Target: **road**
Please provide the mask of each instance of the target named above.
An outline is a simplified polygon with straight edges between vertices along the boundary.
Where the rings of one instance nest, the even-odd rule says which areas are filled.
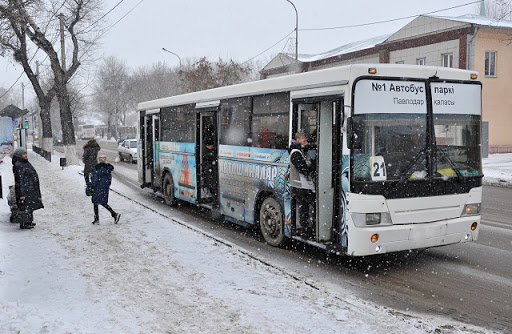
[[[510,220],[512,216],[512,189],[484,186],[482,223],[478,242],[440,247],[418,252],[376,256],[362,259],[332,256],[319,249],[294,242],[286,248],[276,248],[266,245],[257,230],[246,229],[224,221],[211,219],[208,212],[182,202],[179,209],[166,207],[160,198],[151,191],[141,189],[134,178],[136,167],[125,162],[115,162],[117,172],[116,177],[131,188],[137,190],[137,200],[198,228],[205,230],[219,238],[229,241],[275,265],[283,268],[313,282],[320,282],[335,289],[343,289],[363,299],[397,310],[447,316],[459,321],[487,328],[491,332],[503,333],[512,331],[512,224]],[[117,152],[115,143],[100,143],[103,152],[114,162]]]

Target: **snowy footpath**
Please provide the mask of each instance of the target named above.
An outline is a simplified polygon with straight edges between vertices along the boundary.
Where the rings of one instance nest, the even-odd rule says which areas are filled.
[[[79,173],[83,167],[73,166],[60,169],[57,157],[51,164],[29,151],[29,159],[39,173],[45,209],[34,212],[36,227],[31,230],[20,230],[18,225],[8,223],[10,213],[6,198],[0,201],[0,333],[224,333],[486,333],[484,329],[473,327],[445,318],[391,310],[356,298],[349,291],[329,289],[320,282],[312,282],[277,267],[268,265],[234,245],[219,242],[209,236],[207,231],[198,232],[137,204],[124,196],[111,192],[109,204],[123,214],[117,226],[106,210],[100,207],[100,225],[92,225],[93,213],[90,198],[85,196],[83,178]],[[13,178],[11,160],[7,157],[0,165],[5,197]],[[127,189],[113,181],[113,188]]]

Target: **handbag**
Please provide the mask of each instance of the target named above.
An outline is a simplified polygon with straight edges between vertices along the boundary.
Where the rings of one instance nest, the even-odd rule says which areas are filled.
[[[13,212],[14,217],[13,222],[14,223],[18,223],[22,225],[27,224],[32,222],[32,215],[30,211],[22,210],[17,210]]]
[[[94,187],[91,185],[87,185],[85,189],[85,192],[86,196],[92,196],[94,193]]]

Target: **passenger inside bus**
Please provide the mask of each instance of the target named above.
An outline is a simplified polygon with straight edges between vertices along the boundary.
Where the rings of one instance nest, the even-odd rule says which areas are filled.
[[[218,189],[217,170],[218,166],[217,161],[218,161],[216,152],[215,151],[214,139],[211,135],[205,138],[204,144],[203,163],[202,169],[203,173],[204,186],[208,189],[211,196],[213,207],[218,207]]]
[[[292,207],[296,213],[296,221],[300,226],[300,234],[307,238],[314,238],[315,224],[315,218],[316,198],[314,182],[316,172],[315,168],[316,164],[307,153],[308,149],[308,140],[306,134],[301,131],[296,133],[295,139],[290,146],[290,180],[292,200]]]

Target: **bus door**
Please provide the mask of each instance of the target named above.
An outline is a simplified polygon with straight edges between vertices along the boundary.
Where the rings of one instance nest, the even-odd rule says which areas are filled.
[[[218,203],[218,153],[217,120],[217,109],[207,108],[199,110],[199,128],[197,142],[197,152],[199,152],[197,159],[199,166],[197,169],[198,188],[198,203],[209,204]]]
[[[139,159],[138,158],[139,181],[142,187],[152,187],[154,178],[154,142],[159,139],[154,137],[158,134],[159,122],[159,110],[154,110],[150,111],[146,111],[140,118],[139,130],[141,143],[139,145],[140,152],[138,153]]]
[[[339,186],[338,178],[341,155],[340,135],[341,127],[341,108],[341,98],[323,98],[294,100],[292,126],[292,136],[299,131],[305,132],[308,137],[309,149],[308,153],[312,158],[316,166],[315,191],[315,240],[321,242],[333,241],[338,226],[337,222],[339,213],[337,209]]]

